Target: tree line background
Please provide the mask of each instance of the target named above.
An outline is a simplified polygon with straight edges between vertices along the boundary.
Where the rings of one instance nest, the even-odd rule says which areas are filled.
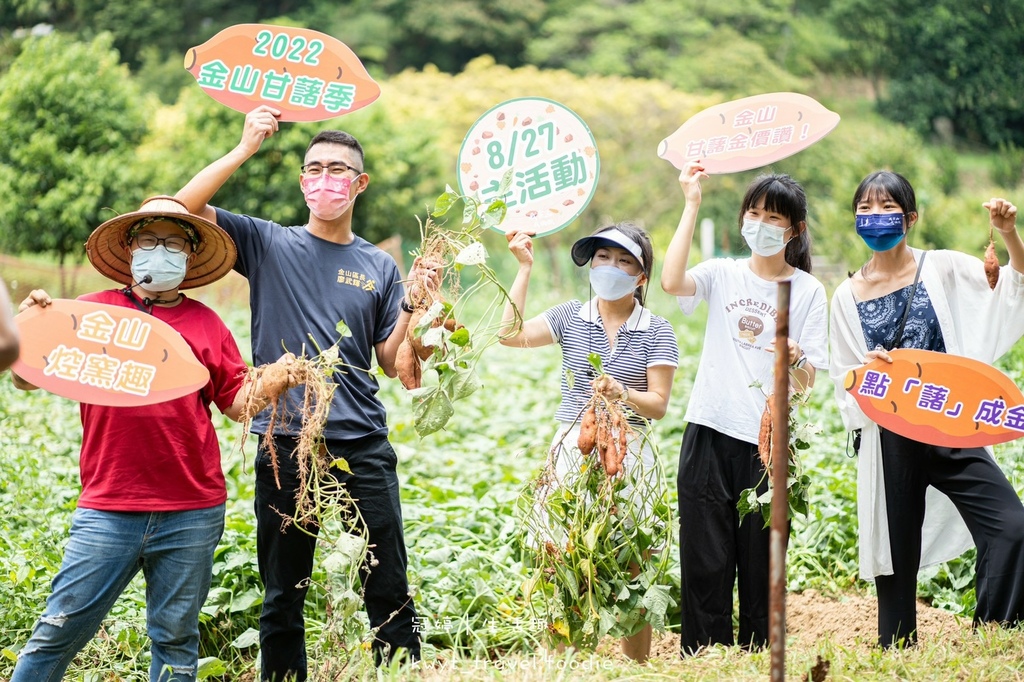
[[[981,252],[989,236],[980,203],[995,194],[1015,196],[1024,166],[1024,0],[967,3],[951,0],[550,0],[223,0],[1,0],[0,13],[0,250],[9,253],[48,253],[61,265],[84,258],[82,245],[92,228],[115,213],[134,210],[145,196],[174,192],[198,170],[238,142],[244,117],[207,97],[183,68],[184,53],[231,24],[253,22],[303,26],[329,33],[352,47],[384,89],[382,97],[367,109],[321,124],[288,124],[217,194],[217,204],[295,224],[307,215],[296,181],[305,145],[323,127],[345,128],[363,142],[372,183],[356,216],[356,232],[375,242],[397,233],[415,243],[426,205],[456,179],[455,159],[462,137],[479,115],[501,100],[529,95],[553,98],[576,110],[594,131],[603,163],[597,195],[576,225],[542,242],[556,266],[564,243],[609,221],[636,219],[664,246],[683,206],[675,169],[656,157],[657,144],[691,115],[718,102],[765,92],[789,90],[810,94],[843,118],[826,140],[772,167],[795,176],[807,189],[817,256],[851,268],[868,255],[852,229],[849,204],[856,183],[869,171],[885,166],[907,174],[918,190],[923,218],[912,245]],[[701,212],[721,226],[719,249],[739,251],[736,205],[753,172],[709,179]]]

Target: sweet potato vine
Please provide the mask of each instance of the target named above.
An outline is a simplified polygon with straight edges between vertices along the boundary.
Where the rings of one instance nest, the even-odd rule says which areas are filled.
[[[453,403],[475,392],[482,384],[475,369],[484,350],[501,340],[501,313],[509,295],[487,263],[486,249],[479,238],[484,229],[498,227],[505,217],[506,205],[500,199],[485,205],[475,198],[459,194],[449,186],[437,200],[427,220],[420,222],[421,243],[413,255],[420,262],[437,268],[441,275],[439,284],[428,279],[407,282],[414,311],[407,336],[399,349],[395,367],[412,400],[415,430],[421,437],[442,429],[454,414]],[[461,224],[453,227],[434,221],[448,215],[460,204],[462,208]],[[497,195],[504,196],[512,177],[508,172]],[[468,304],[476,296],[491,297],[481,306]]]
[[[629,407],[596,393],[576,420],[581,435],[573,437],[577,429],[570,429],[550,451],[542,473],[523,491],[517,503],[521,531],[516,541],[529,569],[523,588],[525,601],[547,625],[545,635],[552,645],[562,644],[593,650],[604,635],[619,637],[637,634],[648,622],[661,631],[666,628],[665,616],[672,602],[666,574],[671,553],[672,518],[655,443],[648,436],[648,428],[634,429],[628,425]],[[622,444],[637,456],[646,446],[653,454],[653,468],[645,466],[641,455],[626,461]],[[590,359],[600,373],[594,384],[607,380],[600,368],[600,359],[593,353]]]

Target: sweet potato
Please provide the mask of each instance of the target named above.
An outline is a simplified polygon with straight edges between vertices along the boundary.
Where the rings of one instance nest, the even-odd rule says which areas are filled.
[[[611,439],[608,428],[609,426],[606,413],[602,411],[597,416],[597,434],[596,445],[599,458],[602,465],[607,473],[607,457]]]
[[[398,349],[395,363],[398,376],[404,387],[409,390],[421,387],[421,369],[420,360],[417,356],[409,339],[403,340]]]
[[[264,396],[269,400],[276,401],[280,395],[287,391],[289,387],[289,383],[288,368],[280,363],[272,363],[264,367],[260,375],[260,385]]]
[[[994,241],[990,239],[989,244],[985,251],[984,266],[985,272],[991,289],[994,289],[998,281],[999,275],[999,264],[995,250]]]
[[[771,452],[773,432],[773,425],[771,407],[774,398],[772,393],[767,397],[764,410],[761,417],[758,447],[758,453],[763,465],[767,471],[771,462]]]
[[[414,331],[421,321],[425,311],[421,309],[417,309],[412,313],[408,328],[407,340],[415,354],[421,360],[426,360],[430,358],[433,353],[433,346],[427,346],[423,344],[422,337],[416,337]]]
[[[619,472],[623,471],[623,463],[625,458],[628,453],[628,436],[629,426],[624,416],[621,421],[621,425],[618,434],[618,458],[616,464]]]
[[[604,472],[609,476],[614,476],[618,471],[618,444],[615,439],[615,425],[622,420],[622,416],[619,412],[604,413],[605,430],[608,444],[605,448],[602,463],[604,466]]]
[[[585,411],[582,418],[579,437],[577,443],[580,452],[584,455],[590,455],[593,451],[596,445],[597,439],[597,419],[595,407],[591,405]]]

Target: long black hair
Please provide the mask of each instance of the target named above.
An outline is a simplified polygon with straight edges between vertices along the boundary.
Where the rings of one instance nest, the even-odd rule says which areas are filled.
[[[742,227],[745,213],[763,199],[764,210],[787,216],[793,227],[801,231],[789,240],[785,248],[785,259],[788,264],[809,273],[811,272],[811,240],[806,223],[807,215],[807,199],[802,186],[787,174],[765,174],[759,176],[752,181],[747,190],[740,208],[738,224]],[[804,223],[804,229],[799,228],[799,223]]]

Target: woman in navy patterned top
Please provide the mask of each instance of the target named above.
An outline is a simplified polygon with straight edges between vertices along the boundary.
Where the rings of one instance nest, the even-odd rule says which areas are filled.
[[[590,281],[593,297],[588,301],[571,300],[527,320],[525,316],[527,292],[533,264],[532,236],[521,231],[511,235],[509,247],[520,264],[509,297],[525,320],[516,328],[516,315],[511,303],[507,305],[503,319],[503,346],[536,347],[558,343],[562,348],[561,402],[554,417],[561,424],[553,442],[557,474],[560,478],[579,456],[577,442],[581,412],[596,388],[589,378],[597,376],[587,358],[591,352],[600,355],[604,372],[612,378],[596,386],[607,398],[621,400],[633,412],[626,415],[634,428],[645,429],[645,420],[659,419],[665,415],[678,358],[678,345],[672,328],[666,319],[652,314],[643,304],[653,262],[653,251],[648,233],[633,224],[623,223],[601,229],[572,246],[572,258],[578,266],[590,265]],[[622,467],[627,472],[642,472],[646,476],[657,476],[652,448],[633,439]],[[623,652],[637,661],[646,660],[650,650],[651,630],[649,624],[643,631],[622,641]],[[642,507],[646,501],[637,499],[635,504]],[[633,497],[627,489],[625,499]]]
[[[991,363],[1008,350],[1024,333],[1024,244],[1016,231],[1016,207],[1000,198],[985,203],[991,227],[1000,234],[1009,255],[1009,265],[1001,268],[995,289],[990,288],[981,260],[948,249],[926,252],[908,247],[906,235],[918,219],[914,189],[903,176],[886,170],[868,174],[857,189],[852,203],[857,231],[873,252],[870,260],[835,290],[830,314],[831,376],[836,385],[836,397],[847,429],[860,432],[858,495],[861,578],[875,581],[879,603],[879,642],[882,647],[916,642],[916,584],[918,569],[957,557],[973,543],[978,545],[975,622],[1019,623],[1024,617],[1024,507],[987,448],[948,448],[921,443],[887,430],[868,420],[844,386],[847,371],[878,358],[891,362],[890,349],[911,348],[952,353]]]

